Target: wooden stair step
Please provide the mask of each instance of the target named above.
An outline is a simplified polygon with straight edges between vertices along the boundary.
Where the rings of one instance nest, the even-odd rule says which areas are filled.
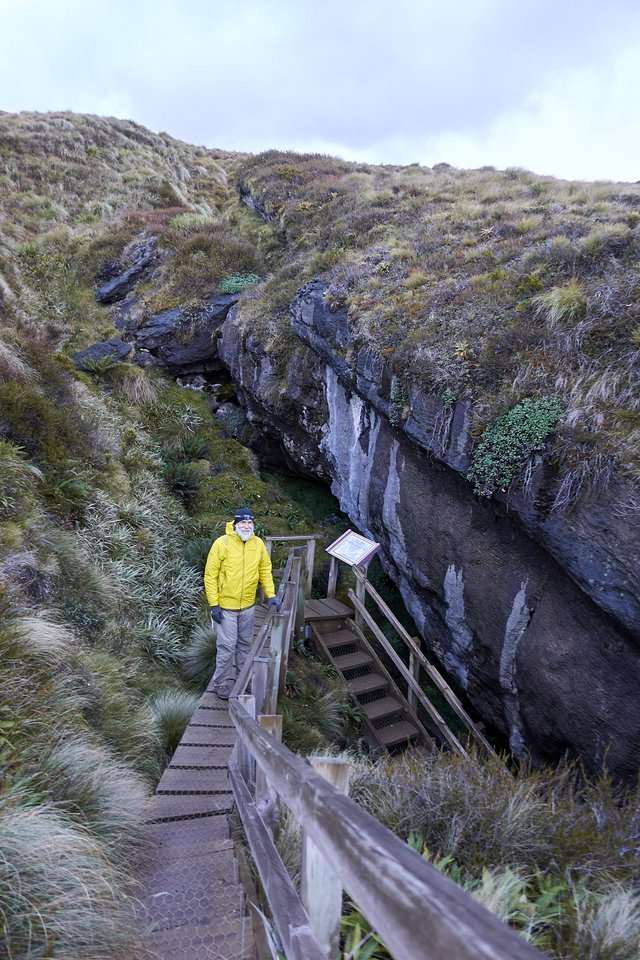
[[[225,746],[229,748],[229,752],[235,744],[236,736],[235,729],[229,728],[217,728],[209,726],[201,726],[189,724],[186,728],[180,743],[181,746],[195,746],[199,745],[210,746]]]
[[[306,620],[311,620],[326,619],[344,617],[350,617],[354,615],[354,610],[340,601],[334,598],[326,598],[317,600],[307,600],[305,603],[304,615]]]
[[[402,713],[404,708],[400,702],[391,696],[386,696],[360,705],[360,707],[366,716],[371,721],[375,721],[387,716],[391,716],[396,713]]]
[[[228,728],[234,728],[234,725],[227,711],[223,712],[219,710],[206,706],[198,706],[194,712],[189,722],[192,724],[202,726],[210,726]]]
[[[377,690],[387,689],[387,680],[378,674],[374,673],[370,673],[363,676],[357,677],[349,680],[349,689],[356,696],[373,692]]]
[[[153,949],[153,957],[159,960],[202,960],[206,957],[218,960],[242,960],[253,956],[251,922],[248,918],[235,917],[226,920],[222,929],[219,923],[177,927],[167,930],[153,930],[149,936]]]
[[[171,766],[164,771],[156,790],[157,794],[173,793],[178,794],[188,793],[213,794],[229,793],[231,789],[227,769],[222,770],[210,769],[209,770],[176,768]]]
[[[351,630],[345,629],[340,629],[322,635],[322,641],[329,650],[348,644],[357,643],[357,637]]]
[[[415,726],[407,721],[404,720],[376,729],[376,737],[383,746],[390,747],[416,739],[418,736],[418,731]]]
[[[370,655],[363,651],[356,652],[332,657],[334,665],[343,673],[350,670],[359,669],[372,666],[375,662]]]
[[[156,794],[152,799],[148,816],[150,822],[160,822],[170,820],[183,820],[189,818],[209,817],[229,813],[233,805],[233,796],[231,792],[211,795],[173,794]]]

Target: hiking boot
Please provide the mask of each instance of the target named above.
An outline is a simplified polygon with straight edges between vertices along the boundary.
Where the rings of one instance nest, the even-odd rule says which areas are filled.
[[[212,686],[213,692],[221,699],[228,700],[234,685],[235,681],[229,680]]]

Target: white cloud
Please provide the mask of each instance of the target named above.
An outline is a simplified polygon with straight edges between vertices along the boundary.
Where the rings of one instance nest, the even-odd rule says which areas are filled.
[[[257,151],[274,147],[329,153],[378,163],[449,162],[459,167],[516,166],[570,178],[637,179],[640,72],[640,7],[635,0],[520,0],[395,0],[393,7],[383,0],[235,0],[93,0],[0,0],[3,44],[0,72],[3,110],[71,110],[125,117],[191,142],[231,149]]]

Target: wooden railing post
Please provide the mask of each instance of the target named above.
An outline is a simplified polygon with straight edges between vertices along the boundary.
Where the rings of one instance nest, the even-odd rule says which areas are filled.
[[[293,600],[295,611],[294,625],[293,634],[297,643],[302,638],[304,627],[304,606],[305,602],[304,587],[302,579],[302,558],[299,556],[294,559],[291,578],[295,586],[295,590]]]
[[[420,664],[413,650],[410,648],[409,659],[409,668],[410,672],[417,682],[419,683]],[[413,689],[409,683],[408,685],[407,700],[414,713],[417,711],[417,697]]]
[[[340,924],[342,909],[342,884],[338,876],[303,827],[303,842],[301,884],[301,898],[308,914],[316,937],[326,953],[327,960],[337,960],[339,951]],[[350,766],[347,761],[328,757],[310,757],[309,761],[313,769],[320,774],[340,792],[344,794],[348,793]]]
[[[338,570],[338,560],[332,556],[330,563],[327,592],[327,598],[334,598],[336,593]]]
[[[315,553],[315,539],[308,539],[306,547],[305,574],[305,587],[304,594],[306,599],[309,599],[311,595],[313,572]]]
[[[366,573],[357,567],[353,569],[356,575],[356,583],[355,592],[356,596],[363,606],[365,605],[366,595],[365,579]],[[354,620],[357,627],[362,629],[364,625],[362,614],[356,608]]]
[[[256,769],[255,794],[255,803],[262,820],[274,839],[276,839],[280,820],[280,808],[278,794],[271,786],[263,769],[258,765]],[[282,725],[283,719],[281,715],[263,715],[258,715],[258,721],[263,729],[278,741],[282,742]]]
[[[247,785],[249,785],[253,782],[255,770],[255,762],[251,750],[241,737],[237,740],[237,747],[238,767]],[[243,694],[237,698],[240,704],[243,708],[251,717],[255,719],[255,700],[252,694]]]
[[[252,662],[251,687],[251,692],[255,699],[255,707],[256,715],[260,715],[263,711],[264,706],[267,695],[268,673],[268,667],[269,661],[267,657],[254,657]]]
[[[275,714],[278,699],[280,684],[280,675],[284,645],[286,641],[285,618],[284,614],[274,614],[272,620],[272,626],[269,656],[267,691],[264,706],[265,713]]]

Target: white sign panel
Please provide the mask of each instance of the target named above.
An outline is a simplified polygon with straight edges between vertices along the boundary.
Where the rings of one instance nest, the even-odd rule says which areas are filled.
[[[326,552],[351,566],[357,566],[366,565],[380,549],[380,544],[352,531],[348,530],[326,548]]]

